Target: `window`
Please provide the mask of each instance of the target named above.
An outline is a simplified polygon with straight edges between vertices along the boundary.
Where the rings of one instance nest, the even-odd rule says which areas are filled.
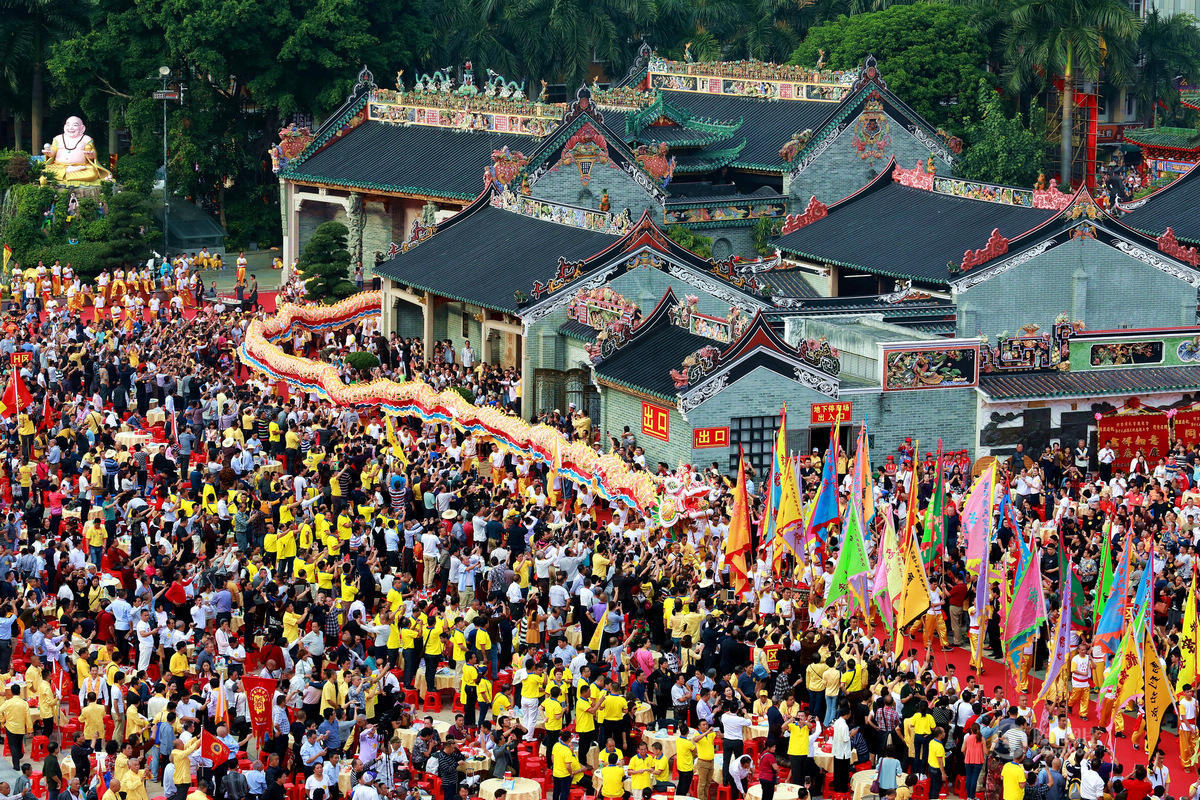
[[[470,328],[469,324],[470,320],[470,313],[465,305],[463,306],[461,316],[461,335],[464,340],[468,340],[470,335]]]
[[[1125,95],[1125,120],[1132,120],[1135,118],[1136,110],[1136,98],[1132,92],[1127,92]]]
[[[753,465],[758,481],[762,480],[769,470],[778,419],[778,415],[767,416],[732,418],[730,422],[730,442],[729,461],[730,469],[736,471],[738,464],[738,445],[744,450],[748,465]]]

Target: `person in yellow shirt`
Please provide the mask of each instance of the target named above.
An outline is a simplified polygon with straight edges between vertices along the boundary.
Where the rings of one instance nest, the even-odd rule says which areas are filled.
[[[715,744],[716,732],[705,719],[698,722],[698,733],[693,735],[692,740],[696,747],[696,759],[694,772],[697,782],[697,797],[708,797],[713,775],[715,754]]]
[[[472,728],[476,726],[476,711],[479,700],[478,692],[479,672],[477,665],[478,658],[474,652],[469,652],[466,657],[466,661],[462,669],[459,698],[464,707],[464,722],[467,727]]]
[[[550,761],[552,770],[553,786],[553,793],[552,800],[569,800],[571,784],[574,778],[583,772],[581,765],[569,745],[569,735],[560,730],[553,734],[552,740],[547,733],[550,749]]]
[[[928,746],[936,725],[934,718],[928,712],[928,705],[927,701],[921,701],[917,712],[912,718],[911,723],[913,734],[913,746],[916,763],[925,764],[928,760]]]
[[[176,788],[175,793],[176,798],[185,797],[191,789],[191,780],[192,774],[190,756],[199,748],[201,739],[196,735],[192,740],[185,745],[179,737],[175,739],[171,756],[171,761],[175,768],[174,779]]]
[[[340,695],[338,683],[333,669],[325,669],[325,680],[321,692],[321,701],[319,710],[322,717],[327,709],[335,709],[340,707],[339,699]]]
[[[435,677],[437,668],[444,650],[445,620],[437,615],[436,607],[431,606],[429,610],[430,617],[422,634],[422,639],[425,655],[424,659],[425,665],[426,689],[427,694],[436,691]]]
[[[648,751],[647,745],[643,742],[638,745],[637,753],[629,760],[628,771],[630,777],[633,800],[648,800],[648,796],[655,783],[656,766]]]
[[[618,753],[606,753],[602,751],[601,756],[601,783],[600,796],[607,800],[620,800],[625,797],[624,783],[625,779],[625,769],[620,764],[620,757]]]
[[[945,729],[939,726],[934,731],[928,746],[928,769],[930,776],[930,797],[940,797],[940,792],[948,777],[946,771],[946,754],[944,744],[946,737]]]
[[[14,683],[9,686],[9,696],[0,707],[0,721],[5,729],[9,752],[11,756],[13,769],[19,772],[21,760],[24,755],[24,737],[33,733],[33,726],[28,704],[20,695],[20,684]]]
[[[592,747],[596,742],[596,715],[600,708],[601,703],[595,695],[594,687],[583,678],[579,686],[575,706],[576,711],[575,728],[579,739],[578,744],[579,761],[586,761]]]
[[[559,687],[551,687],[548,696],[541,702],[541,709],[544,716],[544,741],[546,748],[546,758],[550,759],[554,745],[557,741],[563,728],[563,721],[565,713],[565,706],[560,699],[561,693]]]
[[[695,743],[689,737],[689,729],[686,723],[680,722],[678,726],[678,733],[676,743],[676,765],[678,772],[678,777],[676,789],[676,794],[688,796],[693,778],[697,748]]]
[[[83,725],[83,734],[85,739],[92,743],[93,748],[98,748],[102,742],[105,734],[104,720],[107,716],[107,708],[99,702],[98,697],[93,693],[88,693],[87,698],[87,703],[80,711],[79,718]]]
[[[527,668],[529,672],[521,685],[521,709],[522,725],[526,730],[525,741],[535,741],[534,732],[537,726],[539,703],[544,691],[545,680],[542,674],[542,666],[529,659]]]
[[[495,692],[491,704],[491,711],[493,718],[498,723],[502,716],[506,715],[509,710],[512,709],[512,701],[503,691]]]

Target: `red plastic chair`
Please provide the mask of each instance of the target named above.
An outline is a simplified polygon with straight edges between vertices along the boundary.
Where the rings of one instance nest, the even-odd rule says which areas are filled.
[[[32,738],[30,757],[31,761],[40,761],[46,759],[48,747],[49,739],[46,735],[37,735]]]

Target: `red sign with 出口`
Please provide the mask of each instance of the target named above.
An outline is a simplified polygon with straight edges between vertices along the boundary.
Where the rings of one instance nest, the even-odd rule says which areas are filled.
[[[849,423],[852,417],[852,401],[839,401],[810,404],[810,424],[832,424],[836,422]]]
[[[729,427],[711,427],[709,428],[697,428],[693,430],[693,449],[716,448],[721,448],[728,447],[729,443]]]
[[[646,402],[642,403],[642,422],[641,429],[643,434],[665,441],[669,441],[669,424],[670,414],[669,409]]]

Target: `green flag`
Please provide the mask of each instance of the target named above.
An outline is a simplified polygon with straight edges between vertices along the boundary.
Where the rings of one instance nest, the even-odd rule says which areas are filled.
[[[1070,580],[1070,606],[1072,610],[1071,621],[1072,625],[1087,629],[1089,623],[1085,611],[1085,606],[1089,601],[1081,581],[1071,564],[1066,554],[1065,545],[1060,537],[1059,542],[1058,555],[1060,574],[1060,580]]]
[[[851,608],[867,609],[866,578],[870,571],[865,545],[860,511],[855,502],[851,501],[847,507],[843,537],[841,548],[827,597],[827,606],[845,595],[851,595]]]
[[[1092,627],[1093,631],[1111,591],[1114,572],[1111,549],[1111,522],[1107,520],[1103,523],[1102,534],[1102,546],[1101,561],[1097,587],[1097,595],[1094,601]]]

